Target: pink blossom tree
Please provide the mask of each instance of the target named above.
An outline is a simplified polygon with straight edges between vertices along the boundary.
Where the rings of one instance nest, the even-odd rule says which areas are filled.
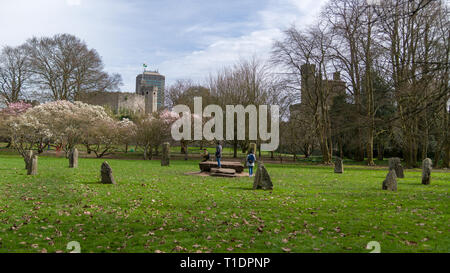
[[[20,101],[21,102],[17,102],[8,104],[8,106],[0,111],[1,114],[7,116],[16,116],[25,112],[30,108],[33,106],[31,104]]]
[[[11,147],[11,140],[8,129],[7,130],[7,125],[10,119],[24,113],[29,109],[33,106],[32,105],[21,101],[22,102],[17,102],[8,104],[8,106],[0,110],[0,136],[2,136],[8,143],[7,147]]]

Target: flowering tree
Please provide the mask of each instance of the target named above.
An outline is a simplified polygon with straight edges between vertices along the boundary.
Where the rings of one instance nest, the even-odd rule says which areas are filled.
[[[32,105],[24,102],[17,102],[13,103],[9,103],[7,107],[0,110],[0,134],[7,142],[8,140],[8,148],[11,144],[11,139],[9,133],[8,127],[8,123],[10,119],[19,115],[26,112],[28,109],[32,107]]]
[[[87,104],[79,102],[72,103],[67,101],[56,101],[40,105],[27,110],[11,118],[7,123],[8,133],[11,138],[11,144],[24,158],[27,165],[28,153],[26,152],[36,146],[40,154],[51,140],[61,144],[67,155],[70,150],[77,144],[81,142],[84,131],[90,128],[100,121],[110,119],[102,107]],[[20,108],[12,108],[17,110],[10,112],[15,113],[20,112]]]
[[[136,126],[133,122],[126,118],[123,119],[117,123],[117,128],[118,144],[124,144],[125,146],[125,152],[129,151],[128,150],[128,145],[134,141],[136,137]]]
[[[48,128],[46,124],[42,122],[34,116],[27,111],[26,113],[15,116],[10,119],[7,123],[7,127],[10,137],[12,147],[17,150],[19,154],[23,157],[25,162],[26,168],[28,168],[31,159],[29,156],[28,151],[33,149],[33,147],[37,146],[40,153],[47,144],[52,137],[52,132]]]
[[[113,152],[114,152],[114,146],[117,144],[121,144],[123,143],[128,144],[134,135],[134,130],[135,126],[133,122],[132,122],[127,119],[121,121],[117,121],[109,117],[104,119],[95,121],[93,125],[84,131],[83,142],[87,149],[88,153],[94,152],[97,158],[100,158]]]
[[[179,117],[176,113],[165,110],[161,112],[156,112],[149,115],[145,115],[139,118],[136,123],[136,143],[144,148],[144,159],[146,160],[152,158],[153,149],[162,144],[170,135],[170,130],[171,124]]]
[[[100,158],[111,153],[112,148],[117,141],[117,133],[116,135],[117,128],[116,121],[111,118],[105,118],[107,119],[98,120],[94,122],[93,126],[89,127],[85,130],[82,138],[82,142],[86,147],[88,153],[94,152],[97,158]]]
[[[5,108],[1,110],[1,114],[3,115],[10,116],[16,116],[27,111],[28,109],[32,107],[32,105],[31,104],[20,101],[20,102],[11,103]]]
[[[76,144],[81,143],[84,135],[84,132],[95,126],[95,124],[103,120],[108,120],[110,118],[102,107],[88,104],[77,101],[73,103],[72,102],[59,100],[61,101],[50,102],[35,107],[26,112],[28,114],[33,116],[42,123],[44,123],[52,134],[55,141],[60,144],[67,155],[70,150],[75,147]]]

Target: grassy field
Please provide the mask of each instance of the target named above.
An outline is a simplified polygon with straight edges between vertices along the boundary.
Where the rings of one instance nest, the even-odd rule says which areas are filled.
[[[251,190],[253,179],[246,177],[232,179],[191,176],[184,173],[198,170],[198,161],[171,161],[171,167],[160,167],[160,161],[126,160],[108,159],[118,185],[100,185],[100,166],[104,159],[80,158],[79,169],[69,169],[67,159],[54,157],[39,157],[39,175],[27,177],[22,157],[1,153],[0,158],[0,252],[67,252],[66,247],[69,241],[79,241],[82,252],[369,252],[366,248],[368,241],[380,242],[381,252],[450,252],[449,194],[450,186],[450,173],[443,171],[432,172],[432,185],[425,186],[420,184],[421,170],[406,170],[404,179],[399,179],[398,192],[381,191],[381,184],[387,173],[386,168],[369,169],[361,166],[346,166],[345,174],[334,174],[331,167],[297,164],[265,164],[274,182],[274,191]]]

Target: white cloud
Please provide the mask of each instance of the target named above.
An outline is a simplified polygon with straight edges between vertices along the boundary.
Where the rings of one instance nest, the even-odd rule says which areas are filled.
[[[282,30],[294,23],[300,27],[313,21],[325,0],[254,0],[254,3],[236,0],[225,3],[220,1],[200,1],[194,0],[186,1],[100,0],[93,1],[73,0],[21,0],[7,1],[1,0],[0,25],[12,26],[0,31],[0,45],[19,45],[32,36],[49,36],[59,33],[71,33],[85,41],[89,47],[97,49],[104,61],[106,71],[122,74],[124,82],[123,91],[133,92],[135,88],[135,77],[141,70],[142,62],[147,62],[152,69],[158,69],[165,76],[169,84],[177,79],[190,78],[196,81],[202,81],[210,74],[227,65],[231,65],[240,58],[247,58],[253,55],[263,58],[269,57],[273,41],[282,37]],[[247,9],[239,9],[245,5]]]
[[[66,0],[67,5],[72,6],[77,6],[81,5],[81,0]]]
[[[254,30],[247,34],[237,37],[216,37],[205,48],[191,52],[183,56],[178,56],[175,58],[168,59],[161,63],[159,67],[170,83],[177,79],[182,79],[189,78],[195,81],[202,81],[210,74],[225,66],[233,64],[240,58],[247,58],[254,56],[264,59],[268,59],[274,40],[282,38],[282,31],[294,23],[298,26],[307,25],[313,22],[325,0],[305,0],[299,1],[292,0],[281,3],[281,1],[273,1],[263,10],[259,11],[258,21]],[[212,27],[194,25],[186,28],[186,32],[204,30],[206,35]]]

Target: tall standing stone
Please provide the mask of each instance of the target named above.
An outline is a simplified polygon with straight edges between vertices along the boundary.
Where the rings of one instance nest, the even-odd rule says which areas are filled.
[[[422,169],[422,184],[426,185],[430,184],[431,180],[432,161],[430,158],[429,158],[427,158],[423,160]]]
[[[400,158],[396,157],[392,157],[394,158],[389,158],[389,170],[394,170],[396,174],[397,178],[404,178],[404,174],[403,167],[402,167]]]
[[[74,148],[70,151],[69,156],[69,168],[77,168],[78,166],[78,150],[75,148]]]
[[[170,164],[170,144],[167,142],[166,142],[162,144],[162,151],[161,166],[169,166]]]
[[[30,161],[29,167],[28,167],[27,171],[27,175],[37,175],[38,169],[38,157],[35,155],[33,155]]]
[[[271,190],[273,189],[273,185],[270,177],[265,167],[262,162],[258,162],[258,168],[254,179],[253,188],[254,190],[258,189]]]
[[[335,161],[335,165],[334,172],[337,173],[342,173],[344,172],[343,161],[340,157],[336,157]]]
[[[106,184],[116,184],[115,180],[112,173],[112,169],[109,164],[106,161],[102,163],[101,168],[101,183]]]
[[[382,189],[385,190],[397,191],[397,177],[395,171],[396,170],[390,170],[387,175],[385,180],[383,181],[382,185]]]

